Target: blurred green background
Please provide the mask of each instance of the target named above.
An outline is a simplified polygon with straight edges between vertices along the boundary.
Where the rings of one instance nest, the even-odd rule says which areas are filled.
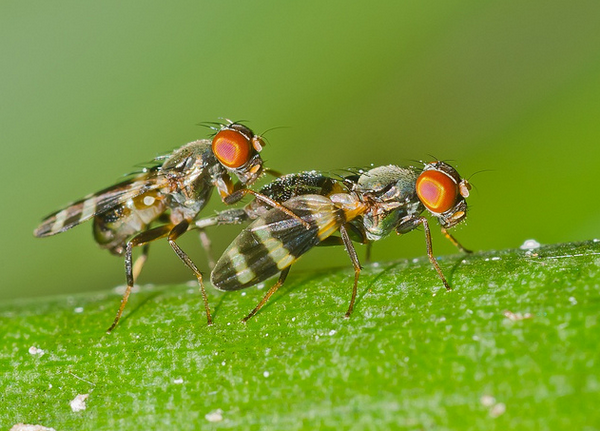
[[[599,238],[600,191],[595,182],[600,155],[600,3],[596,1],[530,1],[326,2],[318,1],[286,2],[264,1],[87,2],[3,1],[0,7],[0,136],[2,148],[3,221],[0,298],[107,289],[124,282],[123,261],[96,247],[92,239],[90,223],[49,239],[35,239],[31,233],[42,217],[75,199],[112,184],[138,164],[192,140],[207,137],[207,130],[195,124],[224,117],[246,121],[257,132],[285,125],[267,134],[270,144],[262,153],[270,166],[285,173],[313,169],[328,170],[373,164],[405,164],[432,156],[451,161],[464,177],[485,169],[474,177],[468,222],[455,233],[467,247],[477,250],[515,248],[531,237],[544,244]],[[179,282],[193,278],[163,240],[154,245],[139,283]],[[375,245],[373,257],[379,261],[425,255],[423,233],[414,232],[402,238],[391,237]],[[350,264],[343,248],[312,250],[291,272]],[[206,261],[195,234],[188,234],[180,243],[204,270]],[[210,231],[217,255],[235,235],[235,227]],[[436,231],[434,237],[435,254],[455,253],[454,248]],[[220,207],[215,198],[206,214]]]

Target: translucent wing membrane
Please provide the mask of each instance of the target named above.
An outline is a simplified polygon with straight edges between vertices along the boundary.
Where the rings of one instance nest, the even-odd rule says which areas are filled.
[[[95,216],[111,209],[135,197],[152,190],[164,187],[168,184],[168,178],[157,176],[158,168],[146,173],[144,173],[135,177],[112,186],[94,194],[85,197],[46,217],[34,232],[35,237],[42,237],[54,235],[65,231],[77,225],[90,219]]]

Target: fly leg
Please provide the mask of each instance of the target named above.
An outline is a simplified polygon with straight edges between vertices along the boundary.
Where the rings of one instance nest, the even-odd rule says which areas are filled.
[[[205,251],[207,258],[210,270],[212,271],[216,263],[213,257],[211,250],[211,241],[204,229],[200,229],[199,232],[199,238],[202,246]]]
[[[125,253],[125,266],[127,286],[126,290],[121,301],[121,304],[113,322],[113,323],[107,331],[108,334],[115,328],[120,319],[134,284],[134,280],[138,276],[142,266],[146,259],[148,250],[146,247],[141,257],[141,262],[138,258],[135,265],[132,265],[132,249],[136,246],[146,245],[155,240],[159,239],[168,235],[171,228],[170,224],[145,231],[137,235],[127,242]]]
[[[365,259],[366,263],[371,263],[372,242],[367,242],[366,244]]]
[[[220,212],[210,217],[196,220],[193,225],[188,226],[188,230],[195,229],[199,229],[199,239],[206,253],[211,272],[215,265],[215,261],[211,252],[211,242],[209,237],[205,231],[205,228],[218,225],[223,225],[240,224],[249,219],[249,215],[242,209],[229,209]]]
[[[272,286],[259,303],[246,317],[241,320],[244,322],[246,322],[251,318],[260,310],[269,299],[283,284],[290,270],[291,266],[286,267],[288,268],[283,269],[277,282]]]
[[[249,214],[247,214],[245,210],[240,208],[233,208],[221,211],[212,216],[196,220],[193,225],[188,228],[191,229],[202,229],[213,226],[221,225],[240,224],[251,218]]]
[[[319,245],[320,246],[344,245],[345,248],[352,262],[355,271],[355,275],[352,294],[350,304],[345,316],[347,319],[352,314],[357,294],[357,287],[360,273],[362,268],[360,264],[356,250],[348,233],[346,227],[343,225],[339,228],[341,237],[335,237],[331,236],[323,240]]]
[[[143,246],[142,253],[135,261],[133,264],[132,273],[134,282],[134,284],[137,279],[148,257],[149,249],[149,243],[148,243]]]
[[[416,221],[415,228],[418,224],[422,224],[424,229],[427,249],[427,254],[431,263],[434,267],[437,272],[439,277],[448,291],[452,290],[445,277],[443,274],[441,269],[433,253],[431,237],[429,225],[427,219],[424,217],[419,217]]]
[[[203,276],[194,263],[184,251],[176,244],[175,240],[188,230],[189,223],[186,219],[172,228],[168,233],[168,240],[170,245],[177,255],[194,273],[198,280],[206,311],[208,325],[212,325],[212,320],[206,292],[203,282]]]
[[[472,253],[472,251],[466,248],[460,244],[456,238],[449,233],[446,229],[442,227],[441,230],[442,234],[449,240],[451,241],[451,243],[464,253]]]
[[[349,318],[352,313],[354,306],[356,298],[357,292],[357,288],[361,267],[356,251],[352,242],[348,234],[346,227],[342,225],[339,230],[340,230],[341,238],[344,244],[346,250],[352,262],[354,268],[355,274],[352,295],[348,310],[345,315],[346,318]]]
[[[269,168],[265,168],[264,167],[263,172],[276,178],[283,176],[284,175],[280,172]]]
[[[304,220],[289,209],[276,201],[260,193],[254,191],[250,189],[243,188],[235,191],[227,196],[222,200],[229,205],[237,202],[243,198],[247,194],[251,194],[258,200],[268,205],[281,211],[290,217],[297,220],[299,222],[308,230],[311,228],[311,224]]]

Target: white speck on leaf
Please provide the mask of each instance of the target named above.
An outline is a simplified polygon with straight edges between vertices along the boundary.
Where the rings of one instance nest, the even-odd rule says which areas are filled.
[[[509,310],[505,310],[503,313],[505,317],[512,321],[517,321],[534,318],[532,317],[534,316],[530,313],[523,313],[525,314],[519,313],[513,313],[513,312]]]
[[[265,378],[269,377],[270,374],[269,371],[265,371],[264,370],[263,375]]]
[[[486,407],[490,407],[495,404],[495,400],[496,401],[494,397],[490,395],[482,395],[480,399],[481,404]]]
[[[79,314],[82,313],[83,313],[84,309],[83,307],[76,307],[74,310],[74,312]]]
[[[181,378],[176,378],[178,379],[174,379],[173,382],[175,384],[181,384],[185,381]]]
[[[506,405],[502,402],[497,403],[495,397],[491,395],[486,394],[481,396],[480,401],[483,406],[489,408],[489,413],[490,417],[495,418],[500,416],[505,413],[506,409]]]
[[[503,403],[497,403],[491,408],[489,413],[491,417],[495,418],[500,416],[506,412],[506,405]]]
[[[577,303],[577,301],[575,297],[572,296],[568,298],[569,301],[572,305],[576,305]]]
[[[53,428],[47,427],[40,425],[35,425],[19,423],[11,427],[9,431],[57,431]]]
[[[223,410],[219,408],[219,409],[214,410],[209,413],[205,415],[205,419],[209,421],[210,422],[219,422],[223,420]]]
[[[45,353],[45,351],[34,346],[31,346],[28,351],[29,351],[30,354],[34,355],[43,356]]]
[[[524,242],[520,247],[521,250],[533,250],[538,248],[542,245],[534,239],[528,239],[524,241]]]
[[[70,406],[73,412],[77,412],[81,411],[86,410],[87,406],[86,405],[86,401],[89,396],[89,394],[79,394],[71,401],[70,402]]]

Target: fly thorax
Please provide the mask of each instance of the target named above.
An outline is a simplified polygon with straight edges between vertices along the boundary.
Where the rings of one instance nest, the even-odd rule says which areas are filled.
[[[374,202],[380,203],[393,202],[404,202],[407,198],[410,199],[415,195],[414,186],[418,175],[412,169],[399,167],[394,165],[388,165],[374,168],[362,174],[358,181],[356,190],[358,194]]]
[[[425,208],[422,203],[418,200],[415,201],[409,202],[408,202],[405,207],[406,211],[403,215],[405,215],[409,217],[415,217],[421,214],[425,209]]]
[[[377,241],[389,235],[395,228],[402,214],[398,211],[382,212],[370,211],[363,215],[363,226],[365,230],[366,236],[370,241]]]

